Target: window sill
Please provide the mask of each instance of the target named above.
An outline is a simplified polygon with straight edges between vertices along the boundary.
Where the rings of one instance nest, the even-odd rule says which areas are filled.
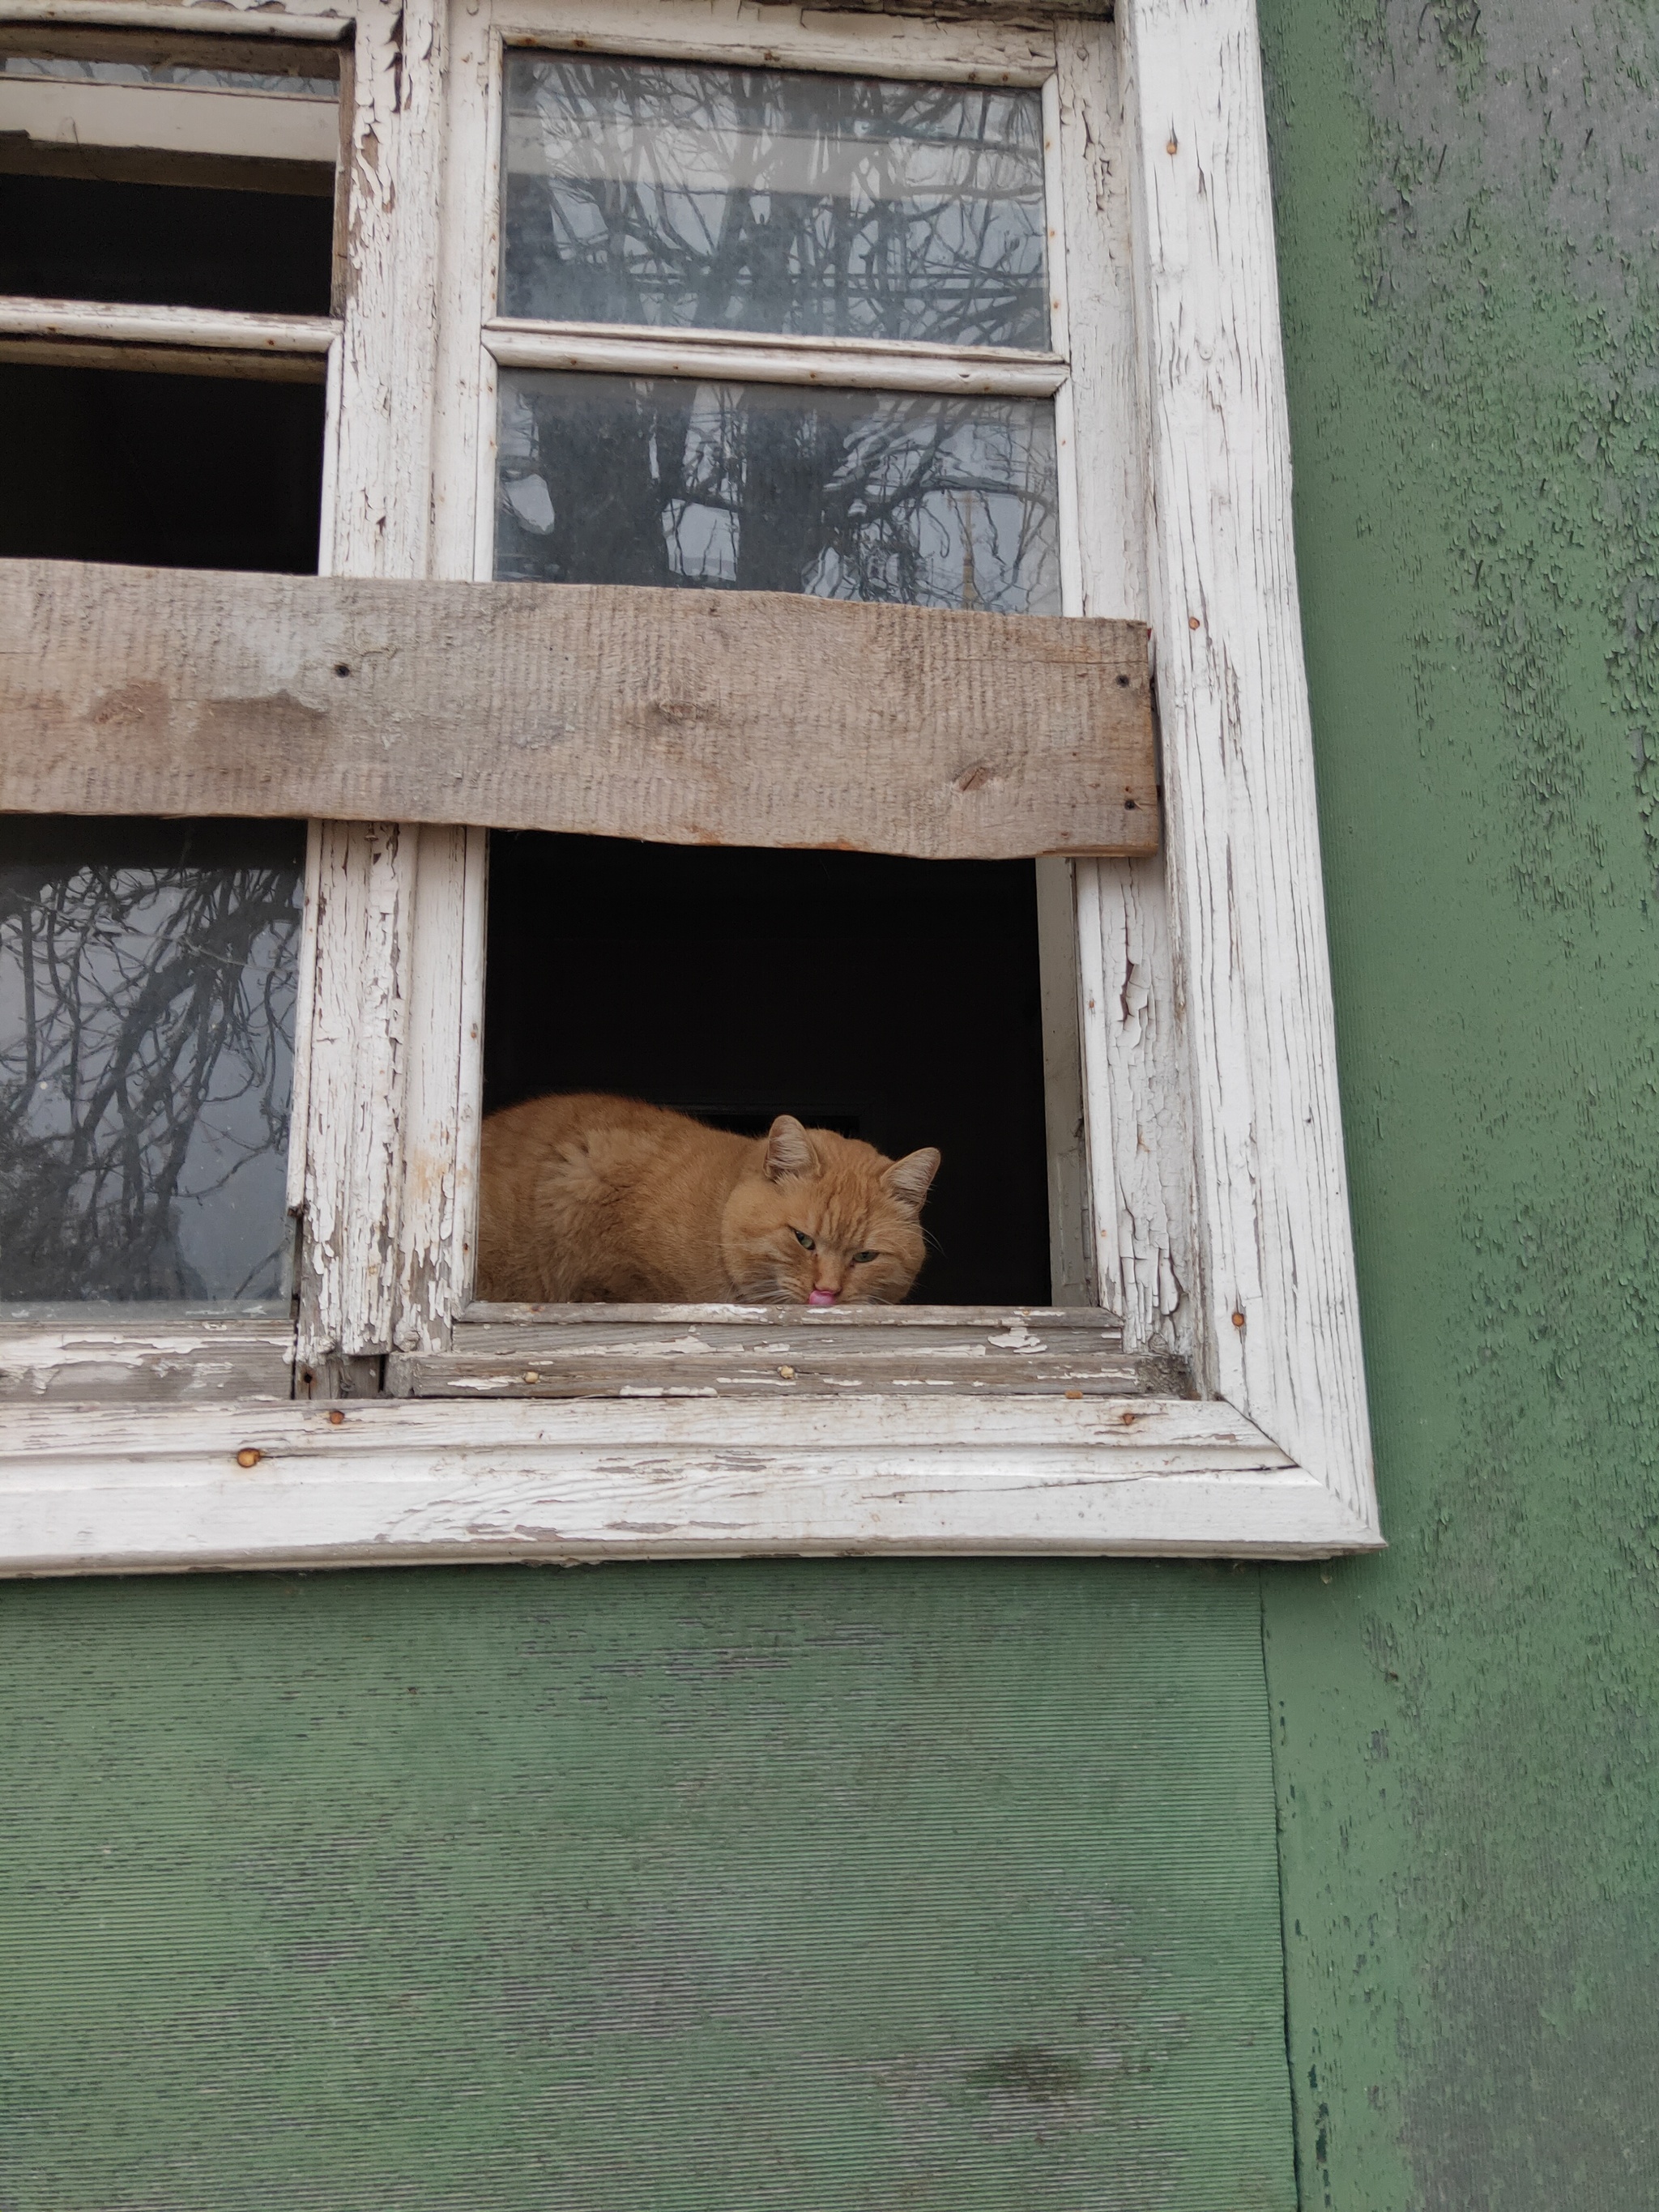
[[[516,1560],[559,1562],[687,1556],[1000,1553],[1315,1556],[1381,1547],[1375,1525],[1221,1401],[927,1395],[834,1400],[677,1397],[526,1401],[28,1407],[11,1412],[0,1440],[0,1571],[11,1576]]]
[[[1192,1393],[1184,1363],[1170,1356],[1126,1354],[1121,1322],[1098,1309],[855,1305],[823,1310],[729,1305],[537,1305],[476,1303],[456,1324],[449,1350],[392,1355],[386,1389],[392,1397],[591,1399],[669,1396],[790,1398],[935,1393],[986,1398],[1052,1395],[1073,1398],[1188,1397]]]

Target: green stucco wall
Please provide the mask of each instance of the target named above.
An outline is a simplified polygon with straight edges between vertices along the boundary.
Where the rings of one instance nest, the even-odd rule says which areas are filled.
[[[1387,1558],[1264,1578],[1281,1808],[1291,2039],[1304,2206],[1346,2212],[1634,2212],[1659,2203],[1659,1790],[1652,1706],[1659,1673],[1659,1309],[1654,1276],[1659,1167],[1655,805],[1659,775],[1659,9],[1581,0],[1262,0],[1288,349],[1304,607],[1317,744],[1345,1107]]]
[[[11,1586],[0,1595],[0,2205],[7,2212],[731,2212],[1290,2211],[1294,2201],[1267,1705],[1254,1573],[966,1562],[408,1572]]]

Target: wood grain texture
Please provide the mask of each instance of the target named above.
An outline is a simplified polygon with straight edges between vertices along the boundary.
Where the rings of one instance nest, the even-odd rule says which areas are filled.
[[[1103,1304],[1121,1316],[1129,1347],[1193,1352],[1198,1312],[1194,1156],[1185,1110],[1188,1044],[1171,955],[1164,864],[1162,858],[1077,862],[1074,921],[1081,1012],[1085,1136],[1092,1182],[1091,1272]],[[1121,69],[1115,38],[1076,25],[1057,32],[1060,177],[1066,204],[1073,413],[1079,486],[1074,611],[1148,613],[1148,552],[1159,523],[1149,503],[1145,438],[1121,435],[1121,422],[1145,421],[1147,377],[1136,309],[1130,167],[1123,151],[1134,137],[1134,80]]]
[[[332,1387],[340,1363],[376,1358],[390,1346],[399,1286],[410,1279],[410,1251],[434,1246],[454,1179],[427,1175],[413,1191],[404,1173],[412,1005],[435,1023],[441,992],[412,973],[418,906],[423,836],[395,803],[363,813],[331,805],[325,777],[289,811],[325,821],[316,841],[307,901],[309,988],[316,1010],[307,1068],[299,1359],[314,1389]],[[331,577],[421,579],[429,573],[447,11],[434,0],[369,0],[359,13],[342,90],[348,92],[341,339],[331,356],[331,408],[319,567]],[[296,703],[299,727],[315,727],[282,684],[270,708],[280,726]],[[444,1109],[428,1085],[418,1146]],[[180,780],[191,791],[204,787],[190,770]],[[340,587],[304,579],[305,592]],[[210,811],[187,799],[178,811]]]
[[[1213,1401],[1006,1396],[982,1399],[927,1393],[777,1401],[664,1395],[543,1403],[486,1398],[464,1405],[381,1399],[346,1405],[18,1407],[0,1429],[0,1574],[76,1573],[121,1569],[360,1565],[440,1561],[866,1553],[1178,1553],[1298,1557],[1375,1545],[1354,1514],[1247,1421]]]
[[[1136,1564],[783,1562],[541,1573],[516,1569],[15,1585],[0,1605],[0,1739],[28,1746],[0,1791],[0,1923],[7,1928],[6,2054],[27,2093],[9,2100],[7,2186],[17,2206],[207,2212],[1292,2212],[1271,1790],[1255,1577]]]
[[[9,728],[0,805],[14,811],[318,816],[544,829],[672,842],[840,848],[944,859],[1154,849],[1158,830],[1146,631],[1135,623],[969,614],[798,598],[600,586],[470,586],[208,574],[21,562],[0,565],[0,703]]]
[[[338,321],[329,318],[35,298],[0,297],[0,337],[108,341],[201,349],[284,355],[325,356],[341,331]]]
[[[493,319],[485,325],[484,344],[501,367],[654,377],[724,375],[743,382],[836,386],[854,389],[1051,397],[1066,380],[1066,363],[1057,357],[989,349],[869,343],[842,340],[811,344],[723,336],[719,342],[651,329],[634,330]]]
[[[1054,28],[1046,9],[1008,12],[970,0],[938,10],[836,9],[778,5],[762,18],[748,0],[702,0],[691,10],[661,5],[659,0],[482,0],[483,19],[508,41],[743,65],[781,67],[945,82],[1039,85],[1053,66]]]
[[[1199,1302],[1192,1341],[1201,1381],[1257,1422],[1372,1528],[1376,1504],[1340,1121],[1310,719],[1296,574],[1283,353],[1255,0],[1124,0],[1121,21],[1129,73],[1138,276],[1149,410],[1148,485],[1154,515],[1149,605],[1158,642],[1171,963],[1185,1038],[1182,1072],[1200,1211]]]
[[[1066,1398],[1181,1395],[1186,1381],[1176,1363],[1165,1358],[1138,1359],[1121,1351],[1121,1329],[1104,1314],[1078,1310],[937,1308],[849,1309],[817,1313],[793,1310],[704,1308],[570,1307],[497,1308],[501,1319],[467,1318],[457,1325],[448,1352],[393,1359],[386,1375],[389,1392],[418,1397],[513,1396],[544,1398],[667,1395],[792,1397],[945,1392],[975,1397],[1051,1395]]]
[[[285,1316],[217,1306],[87,1305],[0,1308],[0,1403],[108,1401],[131,1404],[219,1399],[287,1401],[293,1392],[294,1328]]]

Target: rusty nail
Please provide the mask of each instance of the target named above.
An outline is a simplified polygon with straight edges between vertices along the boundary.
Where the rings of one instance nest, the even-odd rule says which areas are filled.
[[[1197,631],[1201,627],[1200,619],[1195,616],[1189,616],[1189,630]]]
[[[1079,1401],[1083,1398],[1084,1393],[1079,1389],[1069,1389],[1065,1392],[1066,1399]]]
[[[257,1449],[247,1447],[239,1450],[236,1455],[237,1465],[245,1469],[249,1469],[258,1464],[264,1455]]]
[[[1137,1417],[1133,1412],[1126,1410],[1120,1416],[1121,1423],[1126,1425],[1133,1424]]]
[[[1246,1316],[1242,1310],[1235,1310],[1231,1316],[1232,1323],[1236,1328],[1242,1328],[1245,1326]]]
[[[1171,157],[1178,152],[1178,140],[1173,132],[1166,143],[1166,151]]]
[[[345,1419],[343,1413],[336,1407],[329,1411],[327,1417],[329,1423],[333,1425],[343,1425]]]

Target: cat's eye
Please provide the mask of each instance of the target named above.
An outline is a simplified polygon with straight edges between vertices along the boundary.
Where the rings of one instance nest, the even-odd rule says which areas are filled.
[[[798,1230],[793,1231],[802,1248],[810,1252],[817,1250],[815,1240],[809,1235]]]
[[[854,1254],[853,1257],[853,1264],[864,1264],[872,1262],[881,1255],[875,1250],[864,1250]]]

